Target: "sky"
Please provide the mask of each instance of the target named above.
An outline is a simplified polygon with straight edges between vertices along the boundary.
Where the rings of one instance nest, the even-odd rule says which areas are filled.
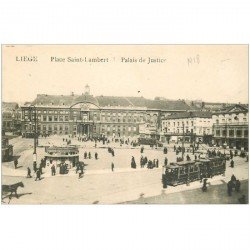
[[[2,45],[2,100],[7,102],[12,101],[20,103],[34,100],[38,94],[69,95],[72,91],[76,94],[82,94],[87,83],[90,87],[91,94],[95,96],[101,95],[108,96],[141,96],[152,99],[159,96],[169,99],[178,99],[201,100],[211,102],[238,103],[248,103],[248,45],[243,45]],[[68,58],[83,58],[81,63]],[[97,58],[102,59],[101,63],[92,61]],[[35,61],[27,61],[27,58],[35,58]],[[148,63],[150,57],[155,61]]]

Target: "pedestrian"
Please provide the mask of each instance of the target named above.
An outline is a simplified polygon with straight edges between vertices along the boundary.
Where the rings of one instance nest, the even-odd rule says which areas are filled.
[[[234,174],[231,176],[231,181],[234,182],[236,182],[236,178]]]
[[[195,160],[197,160],[197,155],[195,153]]]
[[[165,157],[164,164],[166,167],[168,164],[168,159],[169,158]]]
[[[91,159],[91,153],[90,151],[88,155],[89,159]]]
[[[98,158],[98,153],[96,151],[95,156],[96,161]]]
[[[159,166],[159,160],[157,158],[156,163],[156,168],[160,167]]]
[[[87,159],[87,152],[85,150],[84,155],[84,159]]]
[[[14,160],[14,164],[15,170],[17,168],[18,164],[18,160],[16,159]]]
[[[232,194],[232,181],[229,181],[227,185],[227,188],[228,196],[231,196]]]
[[[56,170],[54,164],[52,164],[51,169],[51,175],[54,176],[55,176],[56,172]]]
[[[174,144],[174,153],[176,150],[176,146]]]
[[[207,191],[207,180],[206,177],[203,181],[203,185],[202,190],[203,192]]]
[[[144,147],[142,145],[141,149],[141,153],[145,152],[144,151]]]
[[[234,168],[234,161],[232,159],[230,163],[231,168]]]
[[[114,163],[112,161],[111,166],[112,173],[114,170]]]
[[[114,158],[115,153],[114,155],[114,149],[112,149],[111,153]]]
[[[153,161],[152,168],[155,168],[156,166],[156,160],[154,159]]]
[[[76,175],[79,170],[80,170],[79,161],[76,165]]]
[[[241,182],[238,180],[236,180],[235,187],[236,192],[240,192],[240,190]]]
[[[202,182],[203,178],[203,174],[204,173],[200,172],[200,184]]]
[[[131,168],[137,169],[136,168],[136,163],[134,157],[135,156],[132,156],[131,163]]]
[[[37,165],[36,162],[33,162],[33,169],[36,174],[37,169]]]
[[[36,179],[41,180],[41,176],[40,169],[37,169],[36,173],[36,177],[35,181],[36,181],[38,180]]]
[[[27,178],[31,178],[32,176],[31,175],[31,171],[29,167],[27,167]]]
[[[79,179],[83,177],[83,165],[82,163],[79,167],[79,171],[80,169],[79,174]]]
[[[140,163],[141,168],[145,167],[144,166],[144,160],[143,156],[141,156]]]

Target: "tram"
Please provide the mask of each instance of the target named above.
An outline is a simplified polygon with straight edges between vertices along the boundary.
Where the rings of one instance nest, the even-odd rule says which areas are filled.
[[[163,187],[168,185],[172,186],[176,186],[182,184],[187,184],[194,181],[199,180],[203,178],[211,178],[216,175],[221,175],[225,174],[226,166],[226,162],[225,158],[221,157],[215,157],[211,158],[201,159],[194,161],[184,161],[175,163],[171,163],[168,165],[163,167],[164,171],[162,177]]]

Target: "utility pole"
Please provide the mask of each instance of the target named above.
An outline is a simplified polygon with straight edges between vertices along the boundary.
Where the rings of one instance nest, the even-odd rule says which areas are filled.
[[[183,134],[182,147],[182,162],[184,159],[184,142],[185,138],[184,125],[184,121],[183,124]]]
[[[36,107],[34,105],[30,105],[30,117],[31,127],[32,125],[32,112],[33,114],[32,110],[34,110],[34,144],[33,159],[33,165],[34,169],[36,168],[37,164],[37,156],[36,152],[37,142],[37,120]]]

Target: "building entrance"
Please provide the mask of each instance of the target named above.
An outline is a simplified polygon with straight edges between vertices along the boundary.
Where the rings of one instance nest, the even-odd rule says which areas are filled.
[[[90,125],[88,124],[78,124],[77,129],[77,134],[81,136],[85,136],[83,135],[89,136],[90,134]]]

